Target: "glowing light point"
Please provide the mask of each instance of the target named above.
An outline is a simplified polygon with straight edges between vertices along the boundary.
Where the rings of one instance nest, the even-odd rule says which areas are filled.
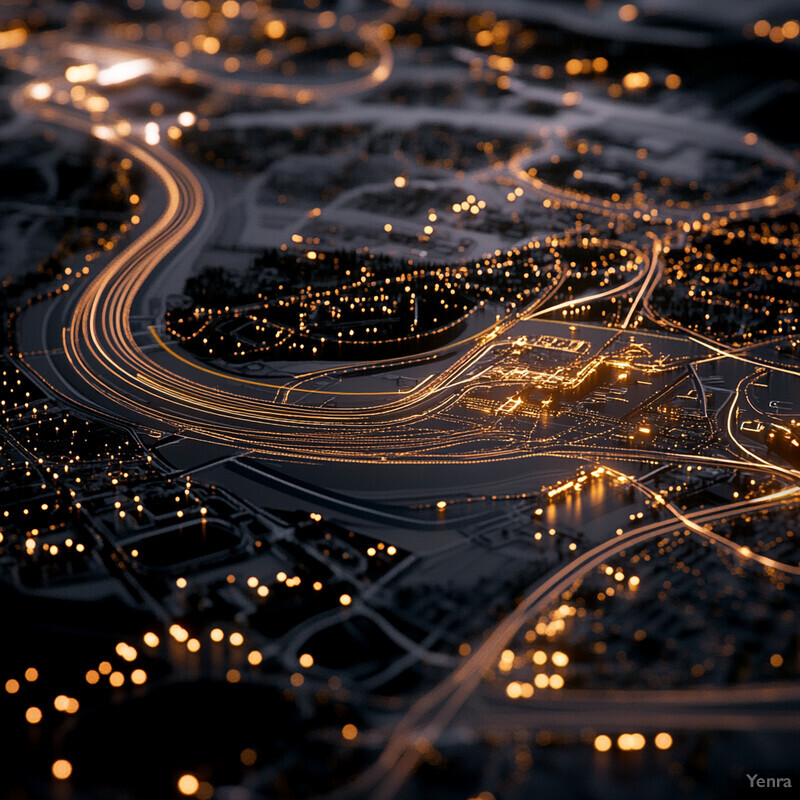
[[[42,82],[31,85],[28,92],[31,98],[38,101],[46,101],[51,97],[53,89],[47,82]]]
[[[660,732],[655,736],[654,741],[656,747],[660,750],[666,750],[672,747],[673,741],[672,737],[669,733],[665,732]]]
[[[606,735],[600,735],[595,738],[594,743],[594,748],[599,752],[606,752],[611,749],[612,741],[610,737]]]
[[[358,735],[358,729],[353,723],[349,723],[342,727],[342,735],[345,740],[351,741],[355,739]]]
[[[71,776],[73,768],[71,763],[65,759],[57,759],[52,765],[51,770],[53,777],[59,780],[66,780]]]
[[[199,788],[199,780],[193,775],[188,773],[181,776],[178,781],[177,784],[178,791],[185,796],[191,796],[196,794]]]
[[[158,123],[152,121],[145,124],[144,134],[145,142],[149,145],[154,146],[159,144],[160,140],[160,129]]]

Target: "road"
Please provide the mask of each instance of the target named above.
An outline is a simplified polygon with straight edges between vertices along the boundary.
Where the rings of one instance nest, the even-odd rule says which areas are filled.
[[[599,544],[556,570],[544,580],[537,581],[513,611],[505,617],[467,659],[438,685],[418,699],[395,727],[378,761],[346,791],[377,800],[391,800],[420,763],[427,748],[435,744],[467,700],[476,691],[486,671],[496,664],[500,654],[525,625],[583,576],[618,553],[660,537],[682,527],[673,519],[636,528]],[[710,533],[700,525],[758,509],[768,510],[780,508],[786,502],[787,494],[780,493],[750,501],[730,504],[681,516],[679,523],[689,523],[692,531]],[[345,797],[335,793],[332,798]],[[793,497],[799,490],[792,490]]]

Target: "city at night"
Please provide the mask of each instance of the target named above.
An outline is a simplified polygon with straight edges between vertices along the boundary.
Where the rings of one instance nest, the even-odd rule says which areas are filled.
[[[800,782],[800,134],[800,5],[794,0],[83,0],[1,0],[0,10],[0,799],[19,800],[720,800],[794,796]]]

